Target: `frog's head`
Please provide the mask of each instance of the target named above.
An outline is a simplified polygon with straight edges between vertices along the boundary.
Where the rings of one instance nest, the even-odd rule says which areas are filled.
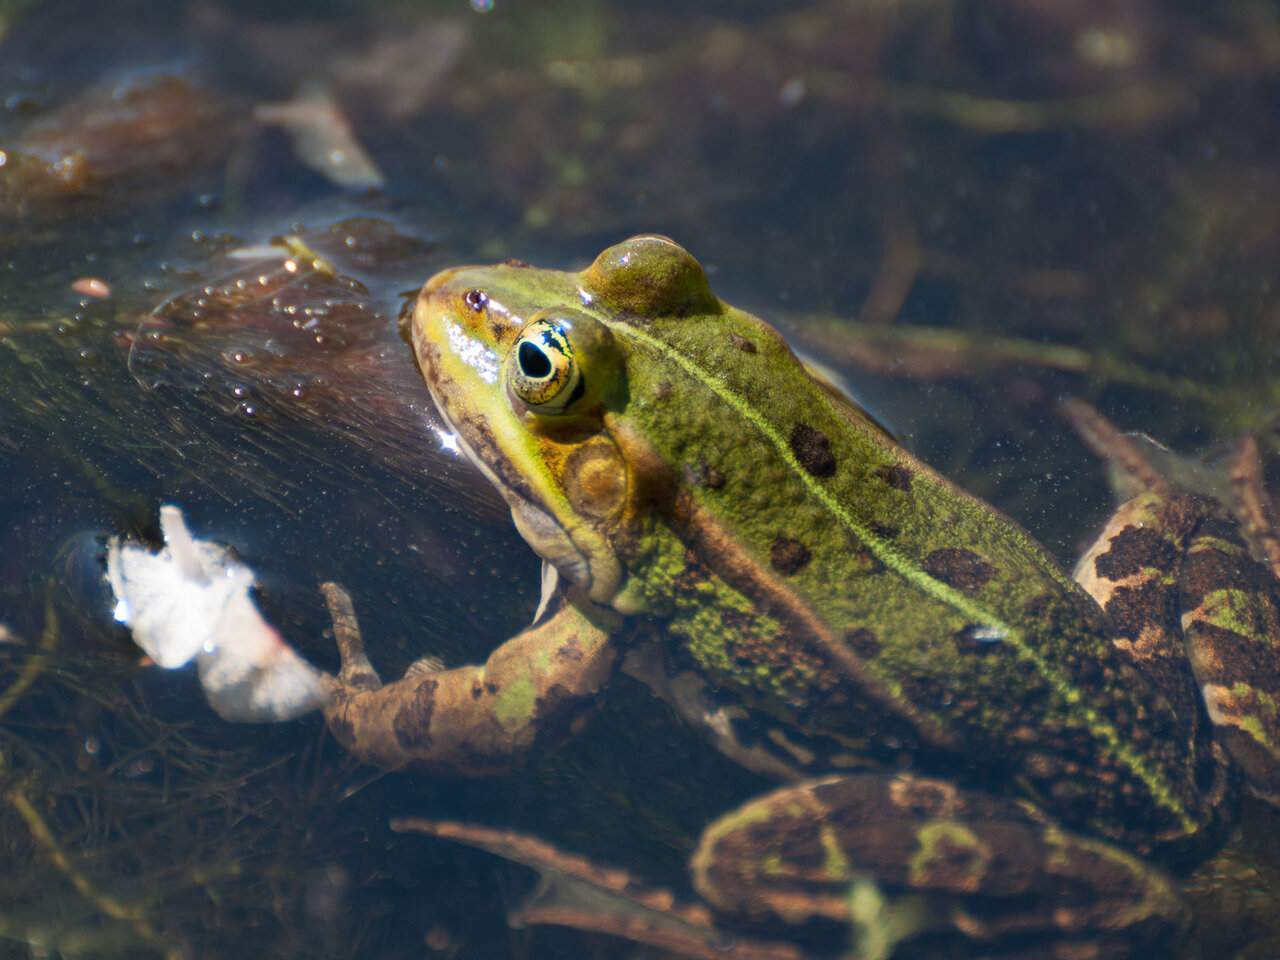
[[[535,551],[598,602],[610,603],[624,577],[623,553],[651,491],[635,449],[616,427],[616,417],[629,404],[628,371],[630,347],[613,334],[618,325],[721,309],[698,262],[674,241],[645,235],[607,249],[582,273],[541,270],[515,260],[489,267],[464,267],[443,271],[430,279],[419,294],[412,320],[412,338],[419,365],[439,410],[457,436],[459,445],[510,504],[517,529]]]

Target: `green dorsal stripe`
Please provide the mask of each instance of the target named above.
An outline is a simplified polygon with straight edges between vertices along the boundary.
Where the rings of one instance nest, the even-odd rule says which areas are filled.
[[[666,363],[677,366],[761,431],[803,485],[876,559],[923,593],[955,609],[974,624],[1000,632],[1001,642],[1010,646],[1020,657],[1031,663],[1046,683],[1066,703],[1077,708],[1091,730],[1146,787],[1154,800],[1174,816],[1185,833],[1195,832],[1196,823],[1176,796],[1168,781],[1122,738],[1118,730],[1091,705],[1084,701],[1077,686],[1027,642],[1021,630],[1001,619],[963,593],[933,577],[852,516],[829,490],[801,466],[787,439],[748,400],[733,392],[722,381],[708,375],[686,356],[628,323],[612,320],[606,324],[658,353]]]

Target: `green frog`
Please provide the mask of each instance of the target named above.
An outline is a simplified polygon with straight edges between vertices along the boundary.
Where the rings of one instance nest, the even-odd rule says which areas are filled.
[[[478,665],[418,670],[383,686],[356,644],[346,642],[326,718],[339,741],[373,764],[468,776],[502,773],[578,732],[619,671],[640,679],[728,757],[784,784],[709,825],[693,858],[694,885],[720,931],[845,951],[851,922],[862,928],[863,956],[890,956],[902,941],[963,938],[1020,956],[1111,957],[1184,928],[1187,917],[1168,873],[1214,850],[1230,825],[1241,770],[1260,796],[1280,795],[1280,620],[1274,576],[1256,561],[1221,503],[1153,480],[1119,508],[1072,580],[1022,528],[910,456],[872,419],[798,359],[774,328],[715,297],[698,260],[668,238],[642,235],[607,249],[583,272],[548,271],[520,262],[445,270],[426,282],[411,313],[411,338],[422,374],[460,449],[509,503],[516,529],[543,560],[549,610]],[[868,947],[867,928],[909,901],[913,921]]]

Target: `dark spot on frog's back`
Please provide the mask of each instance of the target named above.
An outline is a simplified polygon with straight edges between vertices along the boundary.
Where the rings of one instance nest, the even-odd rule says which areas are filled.
[[[809,549],[801,542],[787,537],[779,536],[773,540],[770,549],[770,555],[771,565],[775,571],[788,576],[796,574],[803,570],[811,561],[812,555]]]
[[[728,335],[730,342],[738,351],[749,354],[757,354],[757,348],[754,343],[742,335],[730,331]]]
[[[953,691],[948,687],[924,676],[903,675],[899,680],[903,694],[914,707],[928,711],[938,711],[952,707],[954,699]]]
[[[971,593],[981,590],[996,572],[995,567],[973,551],[963,548],[942,548],[932,552],[924,558],[921,565],[925,571],[938,580],[960,590]]]
[[[1144,567],[1160,570],[1172,570],[1177,562],[1178,553],[1176,545],[1155,529],[1130,526],[1125,528],[1113,537],[1106,551],[1095,558],[1095,569],[1098,576],[1111,580],[1121,580],[1139,573]]]
[[[825,478],[835,475],[837,463],[828,436],[804,423],[798,423],[792,428],[789,439],[790,448],[804,470],[812,476]]]
[[[426,749],[431,744],[430,724],[435,705],[434,700],[439,681],[429,678],[424,678],[413,693],[397,710],[393,723],[393,733],[399,745],[407,751]]]
[[[871,474],[892,488],[907,493],[911,488],[913,474],[910,469],[899,464],[889,464],[878,467]]]
[[[864,659],[873,659],[878,656],[882,648],[882,644],[876,634],[871,630],[864,628],[854,628],[847,631],[845,635],[845,642],[854,652]]]

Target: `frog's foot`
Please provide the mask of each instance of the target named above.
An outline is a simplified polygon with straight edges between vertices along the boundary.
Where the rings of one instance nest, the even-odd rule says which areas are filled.
[[[1062,409],[1091,448],[1107,459],[1129,498],[1117,508],[1094,545],[1081,557],[1074,576],[1112,619],[1116,645],[1128,654],[1147,681],[1170,701],[1183,728],[1182,734],[1196,743],[1202,769],[1214,765],[1212,749],[1201,731],[1199,703],[1203,702],[1218,742],[1225,747],[1259,795],[1280,804],[1280,586],[1275,575],[1280,546],[1254,443],[1250,437],[1238,443],[1229,471],[1239,523],[1234,523],[1228,509],[1213,498],[1195,494],[1166,481],[1132,442],[1083,401],[1067,400]],[[1215,790],[1225,789],[1220,776]]]
[[[980,949],[1040,956],[1120,956],[1131,943],[1153,944],[1186,927],[1186,912],[1169,878],[1128,853],[1102,841],[1068,833],[1022,802],[960,789],[946,782],[903,775],[868,774],[820,780],[784,787],[747,803],[709,826],[692,861],[695,887],[723,922],[755,929],[851,923],[856,956],[869,960],[893,956],[898,943],[920,938],[969,941]]]
[[[324,716],[336,739],[359,758],[389,770],[410,765],[433,772],[477,776],[506,772],[520,765],[528,756],[556,748],[583,723],[595,704],[597,691],[611,676],[619,657],[609,638],[613,614],[586,605],[567,605],[554,615],[501,644],[484,663],[445,669],[415,663],[401,680],[383,685],[366,655],[350,598],[339,585],[328,583],[323,586],[342,663],[337,677],[326,676],[329,697]]]
[[[801,960],[805,956],[795,944],[739,938],[717,926],[704,905],[679,903],[670,891],[647,887],[622,871],[599,867],[585,858],[566,853],[542,841],[514,832],[451,822],[406,818],[391,821],[395,831],[426,833],[481,849],[538,871],[541,882],[525,902],[508,915],[512,927],[552,925],[615,936],[700,960]]]
[[[349,593],[339,584],[325,581],[320,588],[330,616],[341,664],[338,683],[349,688],[375,690],[382,686],[381,681],[366,654],[361,633]],[[414,661],[405,669],[405,677],[410,677],[438,673],[447,669],[441,657],[428,655]]]

